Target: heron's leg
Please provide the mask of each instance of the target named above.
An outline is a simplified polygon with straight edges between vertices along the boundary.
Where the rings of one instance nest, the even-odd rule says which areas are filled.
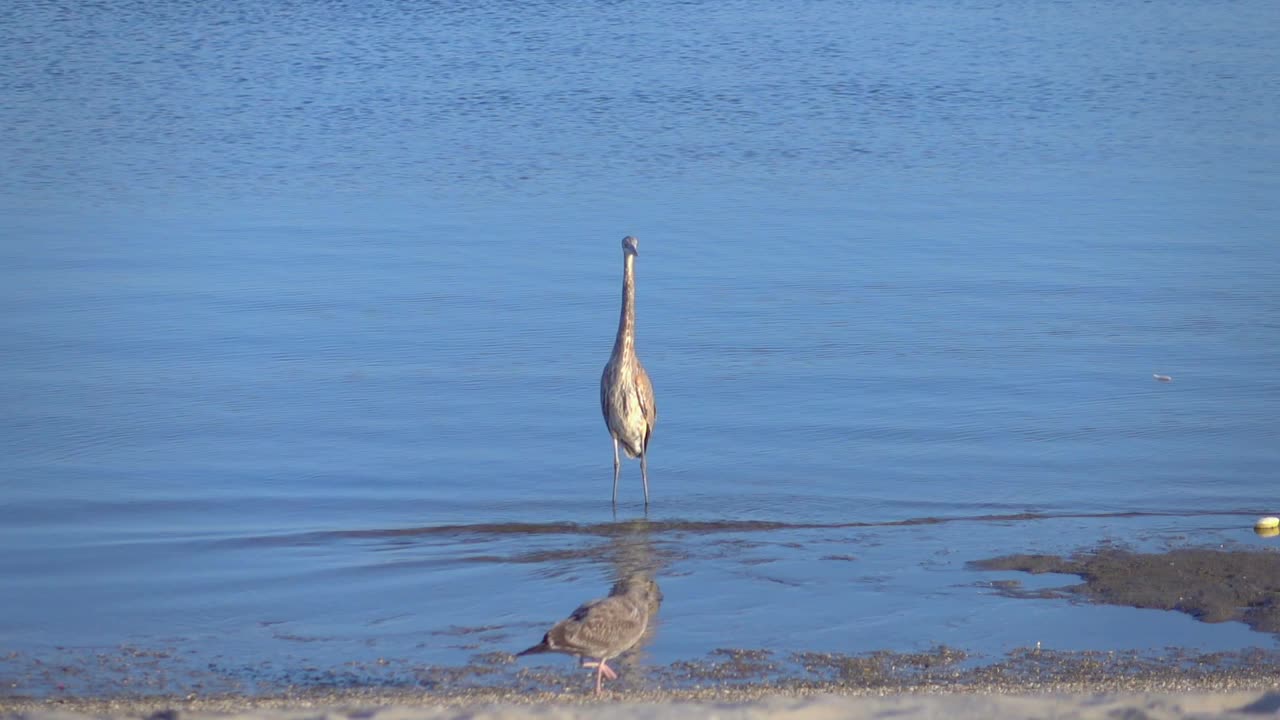
[[[617,493],[620,468],[620,463],[618,441],[617,437],[613,435],[614,464],[613,465],[614,472],[613,485],[613,504],[616,505]]]
[[[649,494],[647,478],[647,450],[642,450],[641,455],[641,466],[645,503],[646,509],[649,504]]]

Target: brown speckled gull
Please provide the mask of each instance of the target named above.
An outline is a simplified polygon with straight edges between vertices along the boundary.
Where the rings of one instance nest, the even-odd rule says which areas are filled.
[[[605,663],[634,646],[645,633],[649,620],[657,611],[663,597],[656,582],[643,574],[633,574],[615,584],[608,597],[589,601],[580,606],[567,618],[555,624],[544,636],[540,643],[519,653],[520,656],[546,652],[557,652],[579,656],[583,667],[596,667],[596,694],[602,693],[602,678],[616,679],[617,674]]]

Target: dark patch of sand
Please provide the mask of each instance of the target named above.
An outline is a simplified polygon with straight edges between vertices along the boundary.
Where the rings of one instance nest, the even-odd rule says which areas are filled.
[[[1183,548],[1161,553],[1142,553],[1107,547],[1065,557],[1050,555],[1010,555],[972,562],[970,566],[984,570],[1012,570],[1033,573],[1058,573],[1079,575],[1086,582],[1053,590],[1028,593],[1017,587],[996,586],[1003,594],[1018,597],[1079,597],[1094,602],[1135,607],[1181,611],[1205,622],[1241,621],[1258,631],[1280,634],[1280,552]]]

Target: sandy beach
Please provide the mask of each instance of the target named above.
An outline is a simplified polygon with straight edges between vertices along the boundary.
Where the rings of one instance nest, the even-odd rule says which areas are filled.
[[[917,654],[882,653],[867,657],[809,657],[797,674],[771,678],[761,670],[758,654],[747,653],[680,666],[683,681],[625,669],[619,682],[597,697],[580,669],[521,672],[501,684],[474,685],[459,673],[449,685],[402,687],[366,684],[327,687],[297,686],[261,693],[187,691],[183,694],[114,690],[91,694],[0,697],[0,717],[33,720],[74,720],[81,718],[300,720],[321,717],[331,720],[572,719],[711,718],[821,720],[840,718],[1123,718],[1140,719],[1280,717],[1280,665],[1273,654],[1263,651],[1205,656],[1169,648],[1164,654],[1144,657],[1111,653],[1058,653],[1034,650],[1011,654],[1000,662],[963,669],[951,668],[949,653]],[[822,669],[824,662],[840,670]]]
[[[420,698],[341,698],[318,696],[308,698],[112,701],[90,700],[41,703],[0,703],[0,717],[36,720],[75,720],[79,718],[148,718],[152,720],[239,718],[246,720],[298,720],[321,717],[331,720],[480,720],[486,718],[506,720],[569,720],[606,717],[614,720],[718,718],[729,719],[787,718],[793,720],[955,718],[1072,718],[1077,720],[1127,718],[1166,720],[1198,718],[1263,718],[1280,716],[1280,689],[1193,689],[1170,692],[1092,692],[1085,690],[1030,693],[994,688],[962,693],[915,692],[875,696],[854,696],[827,694],[753,696],[751,691],[628,695],[600,700],[578,696],[478,697],[467,700]]]

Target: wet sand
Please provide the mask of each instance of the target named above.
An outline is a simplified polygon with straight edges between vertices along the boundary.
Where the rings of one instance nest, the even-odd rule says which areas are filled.
[[[1280,633],[1280,551],[1230,551],[1200,548],[1181,548],[1162,553],[1139,553],[1117,548],[1101,548],[1065,557],[1050,555],[1011,555],[974,562],[972,566],[984,570],[1013,570],[1031,573],[1061,573],[1079,575],[1086,582],[1061,588],[1026,592],[1015,583],[1001,587],[1005,594],[1017,597],[1076,597],[1099,603],[1184,612],[1204,622],[1242,621],[1259,632]]]

